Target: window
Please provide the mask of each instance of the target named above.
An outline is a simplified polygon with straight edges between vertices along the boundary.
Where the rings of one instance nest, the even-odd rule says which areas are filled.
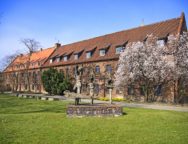
[[[69,68],[67,66],[66,71],[66,76],[70,75],[69,74]]]
[[[73,70],[73,75],[76,76],[77,74],[77,68],[75,67],[74,66],[72,72]]]
[[[100,73],[100,67],[98,66],[95,67],[95,72],[98,73]]]
[[[75,54],[74,57],[75,60],[77,60],[79,56],[78,54]]]
[[[60,57],[58,57],[57,60],[57,62],[60,62]]]
[[[105,56],[106,52],[106,50],[105,49],[101,49],[99,52],[100,56]]]
[[[91,58],[92,53],[91,52],[87,52],[86,54],[86,58]]]
[[[122,94],[122,91],[118,89],[116,89],[116,94]]]
[[[155,96],[161,96],[162,94],[162,86],[161,85],[157,85],[156,87],[155,85]]]
[[[50,59],[50,63],[54,62],[53,61],[53,59]]]
[[[64,56],[63,59],[65,61],[69,60],[68,59],[68,56]]]
[[[25,90],[27,90],[27,84],[25,84]]]
[[[110,72],[112,72],[112,68],[111,65],[106,65],[106,72],[112,73]]]
[[[34,90],[34,86],[35,87],[33,83],[32,85],[32,90]]]
[[[144,89],[145,87],[146,86],[142,85],[140,87],[140,95],[143,96],[145,95]]]
[[[134,87],[131,85],[129,85],[128,88],[128,95],[134,95]]]
[[[94,93],[98,95],[100,90],[99,84],[95,83],[97,84],[94,84]]]
[[[161,47],[165,45],[165,40],[161,39],[163,40],[158,40],[157,43],[157,45]]]
[[[120,47],[116,47],[116,54],[120,54],[124,49],[124,47],[122,46],[118,46]]]

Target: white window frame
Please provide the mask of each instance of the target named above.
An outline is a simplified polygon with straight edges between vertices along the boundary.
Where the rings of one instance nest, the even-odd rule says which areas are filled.
[[[63,61],[67,61],[68,60],[68,56],[63,56]]]
[[[90,50],[89,52],[86,52],[86,57],[87,59],[91,58],[92,54]]]
[[[99,52],[100,57],[101,56],[105,56],[106,54],[106,49],[100,49]]]
[[[163,47],[165,44],[165,40],[163,39],[159,40],[157,40],[157,45],[161,47]]]
[[[79,58],[78,54],[75,54],[74,57],[75,60],[78,60],[78,56]]]
[[[116,54],[119,54],[124,51],[124,47],[123,46],[119,46],[117,47],[116,47]],[[118,49],[120,49],[120,51],[117,50]]]
[[[57,60],[55,61],[60,62],[60,57],[57,57]]]

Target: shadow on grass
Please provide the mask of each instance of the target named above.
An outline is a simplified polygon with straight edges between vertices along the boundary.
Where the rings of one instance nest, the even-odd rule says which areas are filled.
[[[43,108],[45,109],[36,110],[26,111],[14,113],[15,114],[26,114],[39,113],[66,113],[66,108],[59,109],[47,108]]]
[[[124,112],[123,113],[122,115],[124,116],[129,114],[125,112]]]
[[[44,101],[40,101],[33,99],[32,100],[28,99],[20,99],[15,97],[9,96],[1,96],[0,94],[0,114],[23,114],[40,113],[65,113],[66,111],[66,107],[67,103],[65,102],[60,103],[55,101],[53,102]]]

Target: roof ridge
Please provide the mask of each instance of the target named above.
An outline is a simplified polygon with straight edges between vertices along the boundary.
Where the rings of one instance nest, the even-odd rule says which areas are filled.
[[[32,52],[33,55],[35,52],[35,54],[40,52],[45,51],[49,49],[56,49],[53,47],[49,47],[47,48],[46,48],[41,51],[40,49],[36,51]],[[21,55],[23,56],[19,55],[16,57],[20,57],[26,56],[30,53],[23,53],[23,55]]]
[[[35,53],[36,53],[48,50],[49,49],[54,49],[54,47],[49,47],[44,49],[42,48],[41,47],[42,51],[40,49],[36,51],[32,52]]]
[[[63,45],[61,47],[74,44],[77,43],[83,42],[98,38],[107,36],[122,32],[124,32],[137,29],[149,26],[163,23],[174,20],[181,19],[181,17],[175,17],[177,18],[173,18],[165,20],[158,22],[156,22],[142,26],[134,27],[132,28],[119,31],[106,34],[99,36],[98,36],[91,38],[86,39],[78,41]]]

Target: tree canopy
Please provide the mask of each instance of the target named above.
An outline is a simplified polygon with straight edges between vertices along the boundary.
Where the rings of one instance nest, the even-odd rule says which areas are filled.
[[[63,72],[59,72],[55,69],[50,68],[50,69],[47,70],[43,72],[42,76],[42,80],[44,87],[45,90],[50,94],[63,94],[64,91],[70,89],[71,85],[69,80],[68,77],[65,77]]]
[[[179,81],[178,87],[182,85],[180,85],[180,80],[185,89],[185,78],[187,77],[188,69],[188,33],[184,33],[179,36],[170,35],[167,39],[160,40],[160,39],[152,35],[148,35],[146,40],[143,42],[137,42],[129,43],[126,47],[125,51],[121,53],[118,64],[118,68],[115,74],[115,86],[118,88],[124,88],[129,85],[136,84],[142,86],[146,99],[152,101],[154,100],[155,93],[159,87],[168,85],[169,84],[176,83]],[[180,96],[180,92],[178,95]]]

